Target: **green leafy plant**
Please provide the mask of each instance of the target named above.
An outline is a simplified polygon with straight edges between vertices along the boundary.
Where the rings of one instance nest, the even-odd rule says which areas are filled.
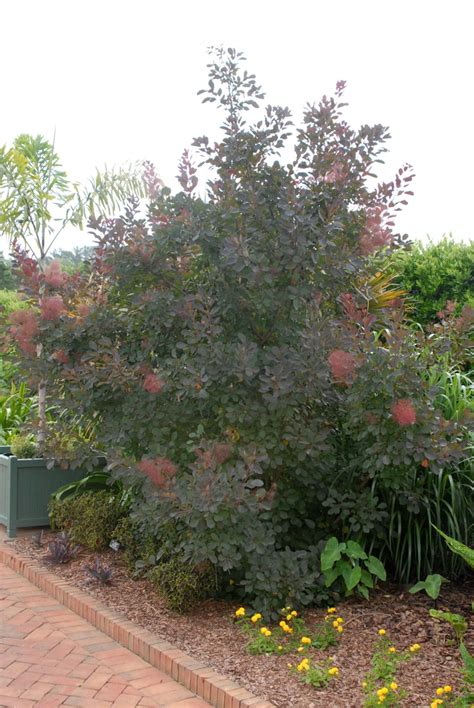
[[[447,535],[442,531],[438,528],[434,527],[439,534],[444,538],[448,546],[452,552],[458,555],[472,568],[474,568],[474,549],[467,546],[454,538]]]
[[[29,459],[37,457],[37,444],[34,436],[30,434],[17,434],[12,437],[10,441],[10,447],[12,454],[21,459]]]
[[[49,505],[49,514],[51,527],[63,530],[68,532],[72,540],[92,550],[99,550],[107,547],[112,539],[114,531],[120,519],[125,513],[119,498],[109,491],[100,491],[98,492],[86,492],[77,496],[70,496],[61,500],[51,499]]]
[[[444,621],[451,625],[451,626],[454,631],[456,638],[461,643],[468,628],[467,620],[462,616],[458,614],[434,609],[430,609],[429,613],[431,617],[437,620]]]
[[[309,685],[315,688],[320,688],[325,687],[331,682],[337,679],[339,675],[339,671],[338,667],[334,666],[332,661],[329,659],[324,662],[316,663],[307,658],[302,658],[298,663],[290,667],[292,672],[297,675],[301,682]]]
[[[445,578],[438,574],[432,574],[434,575],[429,575],[422,581],[420,581],[410,588],[409,591],[412,595],[422,590],[425,591],[428,596],[434,600],[438,599],[440,592],[442,583],[447,582]]]
[[[158,565],[150,571],[148,576],[151,583],[157,592],[166,602],[169,609],[179,613],[189,612],[201,601],[215,594],[219,586],[218,576],[215,569],[211,566],[202,564],[198,566],[192,564],[179,558],[175,557]]]
[[[420,645],[415,643],[405,650],[399,650],[387,634],[384,629],[380,629],[378,639],[374,647],[371,660],[371,668],[365,677],[362,686],[365,695],[364,708],[371,708],[381,703],[391,706],[398,706],[407,693],[399,687],[396,681],[396,674],[401,664],[413,658],[420,649]]]
[[[374,578],[386,581],[386,571],[380,560],[374,556],[366,554],[360,545],[355,541],[339,542],[336,537],[332,537],[327,542],[321,554],[321,569],[324,575],[326,587],[332,587],[337,582],[343,580],[346,594],[350,594],[355,590],[361,594],[364,598],[368,599],[370,589],[374,588],[375,583]]]
[[[112,544],[118,544],[118,548],[122,553],[128,570],[134,575],[140,575],[156,564],[156,560],[159,555],[160,547],[160,540],[144,530],[127,515],[121,518],[118,523],[112,534]]]

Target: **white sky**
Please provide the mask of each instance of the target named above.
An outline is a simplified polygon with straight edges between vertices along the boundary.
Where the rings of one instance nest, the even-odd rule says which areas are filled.
[[[206,85],[207,46],[214,44],[233,46],[247,54],[248,64],[267,93],[267,102],[289,105],[298,119],[305,102],[318,101],[322,94],[331,92],[339,79],[347,80],[348,118],[351,124],[380,123],[389,126],[392,137],[385,178],[404,162],[410,162],[416,171],[415,194],[397,225],[412,238],[439,238],[450,231],[457,240],[473,239],[472,216],[474,99],[473,94],[474,45],[472,35],[474,4],[469,0],[293,0],[284,3],[279,0],[179,0],[174,3],[156,0],[0,0],[0,144],[8,144],[21,132],[51,136],[56,128],[56,147],[71,178],[85,180],[96,168],[142,158],[153,160],[162,179],[173,188],[180,154],[196,134],[216,135],[220,116],[208,105],[202,106],[196,91]],[[88,242],[85,233],[61,240],[57,245],[66,248]]]

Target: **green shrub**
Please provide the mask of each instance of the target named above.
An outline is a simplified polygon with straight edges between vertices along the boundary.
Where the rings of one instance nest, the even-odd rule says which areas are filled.
[[[453,241],[451,237],[445,237],[438,243],[423,244],[417,241],[410,250],[395,252],[388,261],[388,269],[395,274],[397,283],[409,292],[409,298],[413,308],[410,314],[415,321],[424,324],[432,322],[437,318],[437,313],[444,311],[449,301],[457,303],[458,311],[465,303],[474,307],[474,240],[466,244]]]
[[[113,537],[114,530],[124,512],[119,498],[106,491],[92,493],[86,493],[78,496],[68,497],[61,501],[51,499],[49,506],[49,512],[51,527],[69,532],[70,538],[76,542],[92,550],[106,549]]]
[[[169,609],[179,613],[184,613],[190,611],[201,601],[216,594],[219,585],[216,570],[208,564],[195,565],[176,557],[156,566],[149,574],[149,578],[153,586],[160,596],[164,598]]]
[[[10,443],[11,452],[18,458],[27,459],[35,458],[37,455],[37,444],[34,436],[30,434],[17,434],[11,438]]]
[[[7,315],[20,309],[24,309],[30,306],[26,302],[19,297],[16,292],[12,290],[8,290],[0,289],[0,313],[3,313]]]
[[[112,540],[116,541],[120,544],[120,548],[123,552],[123,556],[128,570],[134,574],[141,571],[150,565],[154,565],[159,551],[159,542],[153,538],[151,534],[147,533],[128,516],[126,516],[120,519],[112,535]]]

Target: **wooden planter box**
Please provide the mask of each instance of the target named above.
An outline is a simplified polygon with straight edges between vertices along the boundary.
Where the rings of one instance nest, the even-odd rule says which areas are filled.
[[[48,505],[50,495],[63,485],[84,478],[85,472],[79,469],[69,469],[65,470],[58,467],[46,468],[46,461],[42,459],[19,459],[11,454],[9,446],[0,446],[0,523],[6,526],[8,537],[13,538],[16,534],[16,528],[29,528],[39,526],[49,526]]]

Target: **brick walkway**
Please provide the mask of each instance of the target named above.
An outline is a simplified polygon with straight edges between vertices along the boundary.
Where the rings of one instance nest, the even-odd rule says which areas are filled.
[[[164,706],[168,708],[209,708],[209,704],[99,631],[26,580],[0,563],[0,706],[51,708],[61,705],[97,708],[113,706],[124,708],[139,706]]]

